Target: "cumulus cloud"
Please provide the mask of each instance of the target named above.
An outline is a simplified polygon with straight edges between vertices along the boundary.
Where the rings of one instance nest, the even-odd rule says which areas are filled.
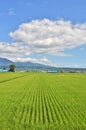
[[[79,46],[86,43],[86,25],[85,23],[81,24],[75,24],[75,25],[70,22],[72,21],[57,20],[53,21],[48,19],[44,19],[42,20],[33,20],[30,22],[21,24],[18,29],[13,32],[9,32],[11,33],[9,34],[14,40],[15,41],[22,43],[26,43],[28,47],[29,45],[33,52],[34,53],[42,53],[48,54],[59,55],[63,56],[68,55],[64,53],[64,50],[69,49],[71,49]]]
[[[22,62],[28,62],[29,61],[30,62],[42,64],[46,65],[57,66],[45,57],[41,58],[33,58],[27,57],[29,58],[17,58],[17,61]]]
[[[47,57],[39,58],[32,58],[30,57],[31,53],[32,53],[30,49],[27,45],[21,43],[15,42],[17,43],[10,43],[12,44],[5,42],[0,42],[0,56],[4,58],[4,57],[9,59],[13,61],[24,62],[29,62],[38,63],[42,64],[55,66],[55,64],[53,64],[49,59],[48,61]]]
[[[3,55],[1,56],[6,57],[12,60],[15,60],[20,61],[18,60],[25,61],[29,61],[41,63],[52,64],[48,59],[44,57],[45,58],[39,59],[31,58],[29,57],[33,54],[44,54],[60,56],[68,56],[72,55],[70,54],[65,53],[65,50],[67,50],[75,48],[84,44],[86,44],[86,23],[78,24],[72,24],[72,22],[71,21],[59,20],[54,20],[44,19],[42,20],[33,20],[30,22],[21,24],[18,28],[18,29],[13,32],[9,32],[11,33],[9,35],[12,37],[13,43],[1,42],[0,43],[0,55]],[[26,57],[28,58],[23,58]]]
[[[30,48],[26,45],[21,43],[16,42],[14,43],[0,42],[0,55],[1,57],[5,57],[10,59],[14,61],[16,61],[18,57],[28,56],[32,55],[31,54]]]
[[[13,61],[26,62],[30,61],[30,62],[43,64],[48,65],[52,65],[54,64],[45,57],[41,58],[32,58],[28,57],[31,55],[30,47],[29,49],[28,46],[24,44],[19,43],[15,42],[17,43],[12,43],[12,44],[4,42],[0,42],[0,56],[4,58],[4,57],[9,59]]]

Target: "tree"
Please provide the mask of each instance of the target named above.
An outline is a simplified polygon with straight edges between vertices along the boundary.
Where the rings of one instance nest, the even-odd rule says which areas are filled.
[[[8,67],[10,68],[9,71],[11,72],[15,72],[15,66],[16,65],[12,64]]]

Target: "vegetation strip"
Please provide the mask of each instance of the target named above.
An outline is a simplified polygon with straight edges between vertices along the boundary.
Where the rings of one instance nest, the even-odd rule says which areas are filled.
[[[13,77],[13,78],[1,81],[0,82],[1,83],[7,82],[12,80],[16,79],[27,76],[28,75],[22,75],[24,76]]]

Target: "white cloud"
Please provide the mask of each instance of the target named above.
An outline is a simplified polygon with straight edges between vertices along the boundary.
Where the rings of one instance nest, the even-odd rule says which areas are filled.
[[[14,40],[15,41],[22,43],[26,43],[32,50],[33,53],[42,53],[56,55],[68,55],[63,53],[65,52],[62,52],[67,49],[71,49],[77,47],[81,45],[86,44],[86,23],[73,25],[71,22],[71,21],[58,20],[54,21],[48,19],[44,19],[42,20],[33,20],[30,22],[21,24],[18,29],[13,32],[10,32],[10,35]]]
[[[29,56],[31,55],[31,52],[29,47],[28,46],[21,43],[16,43],[18,42],[14,43],[10,43],[12,44],[5,42],[0,42],[0,56],[3,57],[9,58],[11,60],[16,61],[18,57]]]
[[[46,65],[57,66],[45,57],[41,58],[33,58],[27,57],[29,58],[17,58],[16,60],[20,62],[26,62],[30,61],[28,62],[38,63]]]
[[[47,57],[39,58],[30,58],[31,53],[32,53],[30,49],[27,45],[20,43],[15,42],[17,43],[10,43],[12,44],[4,42],[0,42],[0,56],[4,58],[4,57],[9,59],[9,60],[22,62],[26,62],[31,61],[29,62],[44,64],[46,65],[57,66],[49,60],[48,61]]]
[[[75,48],[84,44],[86,44],[86,23],[80,24],[72,24],[71,21],[57,20],[53,21],[48,19],[45,19],[41,20],[33,20],[30,22],[21,24],[18,29],[13,32],[9,32],[11,33],[9,35],[13,38],[14,42],[13,43],[1,42],[0,43],[0,53],[1,57],[6,57],[14,61],[14,60],[29,61],[41,63],[48,64],[53,64],[45,57],[41,59],[30,58],[30,55],[35,54],[45,54],[61,56],[71,56],[71,54],[64,53],[65,50],[71,49]],[[28,58],[23,58],[26,57]]]

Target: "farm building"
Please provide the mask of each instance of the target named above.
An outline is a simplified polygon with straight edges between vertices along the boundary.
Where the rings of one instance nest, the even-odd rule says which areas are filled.
[[[8,70],[4,69],[6,70],[3,69],[0,69],[0,72],[8,72]]]
[[[59,71],[55,70],[48,70],[47,73],[57,73]]]

